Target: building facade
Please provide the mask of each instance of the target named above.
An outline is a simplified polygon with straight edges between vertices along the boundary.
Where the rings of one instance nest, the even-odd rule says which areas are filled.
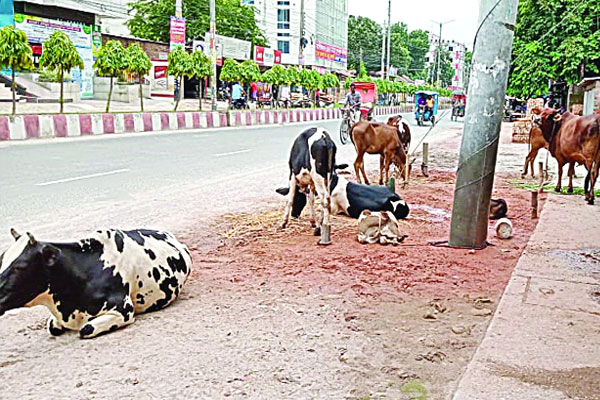
[[[269,46],[282,52],[281,60],[283,64],[304,65],[331,70],[345,70],[347,66],[347,35],[348,13],[348,0],[242,0],[243,4],[250,5],[255,8],[256,22],[265,34]]]
[[[465,68],[465,59],[467,48],[464,44],[454,41],[442,40],[442,49],[448,51],[451,61],[454,74],[450,88],[454,90],[466,90],[465,83],[466,79],[465,75],[467,72]],[[427,67],[431,66],[434,62],[437,62],[437,52],[439,40],[439,36],[430,32],[429,37],[430,48],[426,56],[426,63]],[[435,77],[431,78],[429,80],[435,80]]]

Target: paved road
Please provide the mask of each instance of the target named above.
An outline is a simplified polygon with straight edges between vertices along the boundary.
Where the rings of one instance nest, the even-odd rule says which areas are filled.
[[[72,238],[99,227],[153,227],[176,230],[189,224],[189,215],[201,220],[220,213],[264,206],[264,199],[281,200],[273,189],[287,183],[287,160],[291,143],[296,135],[312,123],[262,127],[191,131],[155,134],[136,134],[87,138],[39,140],[17,143],[0,143],[0,180],[3,186],[0,201],[0,249],[9,241],[8,228],[14,227],[21,231],[30,230],[41,238],[61,240]],[[339,121],[325,121],[318,123],[331,132],[338,146],[338,162],[352,163],[356,153],[351,145],[341,146],[338,136]],[[430,129],[413,126],[412,118],[408,116],[413,132],[413,145]],[[431,135],[457,125],[445,117]],[[371,155],[367,161],[376,166],[377,158]]]

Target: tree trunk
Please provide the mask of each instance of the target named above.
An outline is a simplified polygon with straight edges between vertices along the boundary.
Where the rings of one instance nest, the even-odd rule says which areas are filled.
[[[110,103],[112,94],[113,86],[113,76],[111,76],[110,79],[110,84],[108,98],[107,97],[106,113],[110,112],[109,111]]]
[[[61,65],[60,70],[60,95],[59,99],[60,107],[60,111],[61,115],[63,112],[64,102],[63,93],[64,95],[63,88],[64,71]]]
[[[199,76],[198,78],[198,84],[197,89],[199,101],[199,111],[202,111],[202,100],[201,85],[201,81]]]
[[[141,112],[144,112],[143,97],[143,91],[142,78],[141,74],[138,73],[139,83],[139,90],[140,100]]]
[[[16,96],[15,92],[16,92],[15,72],[14,67],[11,67],[12,77],[12,83],[11,87],[12,91],[12,113],[13,117],[15,116],[16,112]]]
[[[176,101],[174,111],[178,111],[177,110],[181,97],[181,92],[182,88],[181,86],[183,82],[182,81],[182,77],[179,77],[179,92]]]

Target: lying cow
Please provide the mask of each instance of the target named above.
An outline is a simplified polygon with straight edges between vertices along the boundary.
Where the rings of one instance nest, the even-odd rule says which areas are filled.
[[[332,176],[330,188],[331,198],[331,203],[330,210],[332,214],[345,214],[357,220],[364,210],[377,211],[389,211],[394,215],[396,219],[403,219],[407,217],[409,213],[409,207],[404,200],[384,186],[374,186],[359,184],[346,180],[345,178],[334,173]],[[307,202],[306,194],[299,191],[295,191],[292,198],[292,216],[298,218],[301,214]],[[286,195],[290,194],[289,188],[280,188],[275,191],[282,195]]]
[[[289,164],[290,169],[288,190],[289,198],[284,211],[281,228],[285,228],[288,224],[290,213],[294,205],[294,200],[297,193],[302,193],[303,196],[308,195],[311,215],[311,224],[315,231],[315,235],[320,235],[320,225],[329,225],[330,196],[327,190],[335,165],[336,145],[323,128],[309,128],[301,133],[294,142],[290,153]],[[321,218],[318,226],[315,220],[314,203],[315,194],[320,198],[322,206]],[[303,208],[306,203],[306,196],[304,202]]]
[[[158,310],[172,303],[178,296],[190,272],[191,258],[187,247],[175,239],[171,233],[151,230],[138,230],[124,231],[111,229],[99,231],[80,241],[71,243],[38,242],[30,233],[21,236],[11,229],[15,242],[0,257],[0,316],[7,311],[15,308],[45,305],[52,314],[47,324],[49,334],[56,336],[63,334],[67,329],[78,331],[81,338],[92,338],[100,334],[116,330],[134,322],[134,314]]]

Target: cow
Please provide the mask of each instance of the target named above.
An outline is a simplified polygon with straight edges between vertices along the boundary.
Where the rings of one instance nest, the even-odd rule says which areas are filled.
[[[287,226],[291,211],[294,216],[299,216],[294,201],[297,192],[308,196],[310,211],[311,225],[314,229],[317,236],[321,234],[321,225],[329,225],[330,196],[327,189],[335,166],[336,147],[328,132],[318,126],[304,130],[295,140],[290,153],[289,164],[289,184],[287,193],[289,197],[285,207],[281,225],[282,230]],[[315,216],[314,205],[315,195],[320,198],[322,206],[321,215],[318,225]],[[306,204],[306,198],[304,198],[305,203],[302,207]]]
[[[562,170],[566,163],[578,163],[583,164],[588,172],[584,183],[585,199],[589,204],[594,204],[594,188],[600,164],[600,115],[596,114],[580,117],[569,112],[561,115],[558,110],[547,108],[541,110],[537,108],[531,111],[540,116],[539,126],[545,138],[549,143],[549,150],[558,163],[558,182],[554,190],[561,192]],[[568,191],[572,191],[572,179],[570,179]]]
[[[357,181],[361,184],[360,171],[362,173],[365,183],[370,184],[364,169],[364,154],[380,154],[380,175],[379,184],[383,186],[385,174],[385,182],[388,182],[389,168],[393,162],[402,171],[406,167],[407,155],[405,145],[401,142],[398,128],[385,124],[373,122],[362,121],[355,124],[351,127],[350,136],[357,152],[357,157],[354,164]]]
[[[342,176],[337,175],[334,170],[332,175],[330,189],[331,196],[330,209],[331,213],[335,215],[342,214],[358,219],[361,214],[364,210],[377,211],[388,211],[392,213],[396,219],[403,219],[408,216],[410,209],[406,202],[399,196],[395,193],[391,192],[386,186],[373,186],[354,183],[347,180]],[[303,210],[307,201],[305,192],[296,191],[291,199],[293,203],[293,211],[292,216],[298,218]],[[277,189],[276,192],[282,195],[288,195],[292,192],[287,187]]]
[[[78,331],[81,338],[92,338],[115,330],[133,323],[135,314],[158,310],[167,306],[177,298],[191,270],[192,263],[189,250],[169,232],[140,229],[126,231],[114,229],[97,231],[78,241],[67,243],[45,242],[36,240],[32,234],[20,235],[11,229],[15,241],[0,257],[0,316],[10,309],[40,305],[46,306],[52,315],[47,322],[48,333],[57,337],[69,330]]]
[[[410,128],[408,124],[401,115],[397,115],[388,118],[387,125],[396,127],[401,143],[404,145],[405,151],[407,154],[410,148],[411,138],[411,133]]]

